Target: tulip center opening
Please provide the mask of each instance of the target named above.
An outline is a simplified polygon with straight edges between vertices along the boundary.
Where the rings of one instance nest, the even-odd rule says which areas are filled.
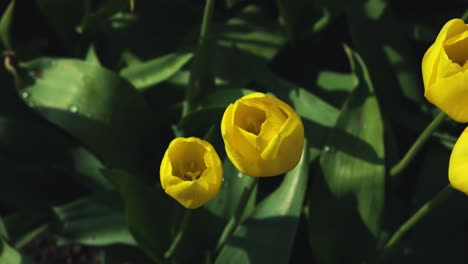
[[[239,104],[237,110],[235,114],[235,119],[234,121],[235,125],[248,132],[253,134],[257,136],[261,133],[262,124],[266,121],[266,115],[264,111],[260,109],[242,104]]]
[[[183,175],[184,180],[187,180],[192,181],[200,178],[200,176],[202,173],[206,168],[206,166],[202,166],[205,168],[200,168],[201,166],[194,161],[190,161],[186,166]]]
[[[451,38],[447,39],[444,43],[444,49],[447,55],[452,62],[456,63],[463,67],[468,60],[468,32],[466,33],[464,32],[463,34],[459,34]]]
[[[195,142],[180,142],[173,146],[169,153],[169,155],[172,167],[172,171],[173,175],[185,181],[193,181],[199,179],[200,177],[207,168],[204,160],[204,156],[206,152],[205,148],[201,145]]]

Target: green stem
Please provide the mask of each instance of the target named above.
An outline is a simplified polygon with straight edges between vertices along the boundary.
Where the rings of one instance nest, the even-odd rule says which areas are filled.
[[[384,248],[384,252],[389,252],[401,239],[409,230],[429,213],[432,209],[436,208],[439,204],[447,199],[454,189],[449,184],[436,194],[433,198],[428,201],[414,214],[404,223],[400,226],[398,230],[393,234],[386,244]]]
[[[406,168],[426,142],[434,131],[442,124],[446,117],[445,113],[440,112],[430,124],[426,128],[420,135],[405,155],[398,163],[391,168],[390,173],[391,177],[398,175]]]
[[[214,8],[214,4],[215,0],[207,0],[204,10],[204,15],[202,21],[201,29],[199,39],[199,45],[205,44],[204,43],[204,42],[207,36],[211,21]]]
[[[239,225],[241,223],[242,217],[245,207],[252,192],[255,187],[257,182],[257,178],[247,176],[248,180],[246,187],[243,192],[236,210],[234,214],[230,219],[226,225],[218,241],[216,248],[216,252],[219,253],[219,252],[225,244],[227,240],[233,233]]]
[[[192,210],[190,209],[186,209],[184,213],[184,215],[177,234],[176,235],[167,251],[163,254],[165,259],[170,259],[173,255],[175,251],[178,247],[184,235],[188,225],[190,219],[192,214]]]
[[[206,49],[206,41],[208,34],[211,21],[213,15],[214,7],[215,0],[207,0],[205,5],[203,18],[200,32],[198,45],[192,65],[191,79],[189,87],[187,88],[182,117],[184,117],[192,111],[194,107],[194,102],[196,95],[200,93],[200,91],[197,91],[199,85],[199,72],[201,71],[201,67],[205,67],[207,65],[201,65],[200,61],[204,61],[199,58],[199,56],[205,56],[205,52],[201,52]]]

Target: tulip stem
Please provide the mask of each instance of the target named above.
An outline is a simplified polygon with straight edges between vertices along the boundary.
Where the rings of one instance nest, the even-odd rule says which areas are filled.
[[[440,204],[447,199],[454,189],[449,184],[441,190],[432,198],[428,201],[414,214],[405,222],[403,223],[387,242],[384,248],[384,255],[388,254],[390,251],[412,227],[416,224],[428,214],[431,210],[435,208]]]
[[[198,94],[200,94],[200,78],[201,72],[206,70],[207,65],[205,65],[205,61],[203,57],[205,57],[207,53],[207,39],[210,26],[213,14],[215,0],[206,0],[199,38],[198,42],[198,46],[192,63],[192,68],[189,85],[186,91],[186,97],[184,102],[183,109],[182,117],[187,116],[195,107],[195,100]]]
[[[238,205],[234,214],[230,219],[226,225],[220,237],[216,246],[216,253],[219,253],[220,251],[226,243],[228,238],[232,235],[237,228],[241,222],[245,207],[257,182],[257,178],[246,176],[248,181],[239,201]]]
[[[188,223],[190,219],[192,214],[192,210],[190,209],[186,209],[183,216],[182,220],[177,233],[170,246],[164,254],[164,258],[167,259],[173,258],[172,257],[175,251],[178,247],[184,235],[188,225]]]
[[[446,117],[445,113],[440,112],[434,119],[419,136],[405,155],[399,162],[390,169],[390,176],[392,177],[400,174],[409,164],[415,156],[424,145],[434,131],[442,124]]]

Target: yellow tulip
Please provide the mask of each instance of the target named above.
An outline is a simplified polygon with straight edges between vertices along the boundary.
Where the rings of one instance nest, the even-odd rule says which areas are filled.
[[[166,151],[160,166],[160,181],[165,192],[187,208],[197,208],[201,206],[218,195],[221,186],[223,170],[221,162],[219,157],[212,145],[209,142],[193,137],[186,138],[180,137],[173,140]]]
[[[296,166],[300,159],[304,142],[304,128],[300,117],[290,106],[273,96],[257,92],[245,96],[239,99],[233,104],[229,105],[222,118],[221,129],[227,155],[238,170],[246,175],[258,177],[279,175],[292,169]]]
[[[453,188],[465,193],[468,194],[468,126],[460,136],[457,141],[453,149],[450,157],[449,168],[449,180]]]
[[[423,58],[422,65],[422,71],[425,90],[425,97],[449,116],[456,121],[461,122],[468,122],[468,26],[460,19],[452,19],[445,24],[436,39],[434,43],[426,52]]]

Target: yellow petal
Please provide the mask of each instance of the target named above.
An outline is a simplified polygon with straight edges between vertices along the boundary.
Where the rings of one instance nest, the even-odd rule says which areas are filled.
[[[239,171],[250,176],[261,177],[278,175],[288,171],[295,167],[299,161],[303,146],[304,140],[304,130],[301,119],[297,114],[290,106],[273,96],[260,93],[253,93],[241,98],[227,108],[222,119],[221,129],[226,151],[228,157]],[[248,129],[249,121],[253,119],[263,121],[261,126],[260,133],[252,133],[252,131],[258,132],[257,128],[253,129]]]
[[[201,206],[218,195],[221,186],[222,178],[222,165],[218,155],[212,145],[205,141],[195,137],[185,138],[180,137],[173,140],[166,151],[160,166],[160,176],[161,184],[165,192],[187,208],[197,208]]]
[[[468,128],[465,129],[458,139],[453,149],[450,157],[449,168],[449,180],[453,188],[454,188],[468,195]]]
[[[425,91],[425,95],[429,101],[437,106],[450,117],[456,121],[464,123],[468,121],[468,71],[463,71],[449,77],[438,80],[437,82],[433,84]]]
[[[463,20],[459,19],[452,19],[445,24],[439,33],[434,44],[431,45],[424,55],[422,62],[422,72],[424,84],[425,88],[426,87],[430,86],[437,78],[440,74],[438,71],[439,68],[445,69],[447,65],[439,65],[439,60],[448,60],[451,62],[445,52],[443,47],[443,43],[449,38],[461,33],[466,30],[466,26]]]

